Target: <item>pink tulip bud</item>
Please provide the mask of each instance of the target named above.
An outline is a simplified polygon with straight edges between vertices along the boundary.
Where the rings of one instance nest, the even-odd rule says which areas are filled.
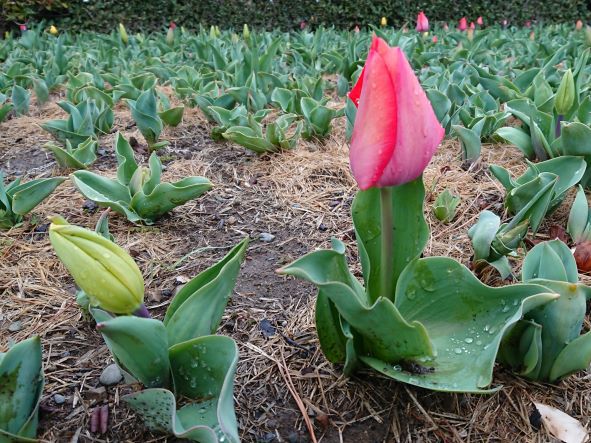
[[[582,19],[581,21],[580,19],[576,21],[575,29],[578,30],[582,30],[583,26],[583,24]]]
[[[470,24],[470,28],[471,30],[475,30],[476,28],[475,24],[473,23],[475,22],[471,22]]]
[[[417,17],[417,21],[416,30],[418,32],[425,32],[429,31],[429,23],[428,19],[425,14],[421,11],[420,11]]]
[[[355,34],[356,33],[359,33],[360,31],[360,29],[358,25],[356,25],[354,29]]]
[[[175,30],[177,26],[175,22],[174,21],[170,21],[169,28],[170,29],[174,30],[174,28]]]
[[[530,28],[532,24],[531,21],[532,20],[527,20],[524,25],[526,28]]]
[[[19,27],[20,31],[24,32],[27,31],[27,27],[26,24],[19,24]]]
[[[435,34],[432,38],[432,42],[435,43],[439,42],[438,41],[438,38]]]
[[[300,23],[300,29],[303,30],[306,28],[307,24],[308,23],[304,20],[303,19]]]
[[[383,187],[399,185],[412,181],[421,175],[443,138],[445,131],[441,126],[426,95],[405,56],[403,51],[398,47],[389,47],[383,39],[374,36],[365,65],[357,82],[348,96],[358,107],[351,140],[350,155],[351,170],[361,190],[373,187]]]
[[[480,26],[483,26],[483,20],[482,16],[479,16],[477,19],[476,23]]]
[[[462,17],[459,21],[458,29],[461,31],[465,31],[467,28],[467,21],[466,17]]]

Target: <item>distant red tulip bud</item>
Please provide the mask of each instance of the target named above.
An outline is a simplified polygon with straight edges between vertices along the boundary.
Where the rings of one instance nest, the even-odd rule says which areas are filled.
[[[173,21],[171,21],[169,25],[169,29],[173,29],[172,30],[176,29],[177,26],[175,22]]]
[[[445,132],[441,126],[426,95],[405,56],[403,51],[398,47],[389,47],[385,41],[374,36],[365,65],[358,81],[349,95],[358,108],[352,135],[350,151],[350,161],[353,174],[361,190],[373,187],[383,187],[399,185],[409,182],[419,177],[431,159]]]
[[[479,16],[477,19],[476,23],[480,26],[483,26],[483,20],[482,16]]]
[[[438,38],[435,34],[432,38],[432,42],[435,43],[439,42],[438,41]]]
[[[300,23],[300,29],[303,30],[306,28],[307,24],[308,23],[304,20],[303,19]]]
[[[425,32],[429,31],[429,23],[428,19],[425,14],[422,11],[418,13],[417,20],[416,31],[419,32]]]
[[[465,31],[467,28],[467,21],[466,17],[462,17],[459,21],[458,29],[461,31]]]
[[[19,24],[19,27],[20,31],[25,32],[23,31],[27,31],[27,27],[26,24]]]

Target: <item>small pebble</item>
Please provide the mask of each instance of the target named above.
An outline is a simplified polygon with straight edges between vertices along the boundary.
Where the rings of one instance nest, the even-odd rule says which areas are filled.
[[[259,237],[259,241],[260,240],[264,242],[270,242],[274,240],[275,239],[275,235],[271,235],[273,234],[262,232],[264,233],[260,233]]]
[[[107,386],[111,386],[116,384],[120,382],[123,377],[120,370],[116,364],[111,364],[104,369],[100,376],[99,380],[102,385]]]
[[[12,322],[8,327],[8,330],[11,332],[17,332],[21,330],[22,329],[22,325],[20,321],[14,321],[16,322]]]
[[[53,397],[53,401],[57,404],[60,405],[64,403],[66,399],[65,398],[63,395],[59,394],[55,394]]]

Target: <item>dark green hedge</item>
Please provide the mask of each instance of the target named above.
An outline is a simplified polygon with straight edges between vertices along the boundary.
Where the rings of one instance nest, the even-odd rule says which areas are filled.
[[[481,15],[487,23],[498,23],[507,18],[509,23],[521,25],[527,20],[534,19],[546,22],[573,22],[578,19],[587,20],[591,18],[591,0],[523,0],[515,2],[508,1],[466,0],[451,2],[447,0],[434,0],[421,2],[407,0],[250,0],[127,0],[70,0],[68,11],[63,11],[59,17],[50,17],[64,27],[108,32],[120,21],[131,31],[160,29],[171,20],[194,30],[199,24],[240,29],[245,22],[254,28],[274,29],[297,29],[303,19],[312,26],[321,24],[347,28],[370,23],[377,24],[381,16],[386,16],[390,24],[397,26],[409,21],[413,26],[417,12],[423,9],[432,22],[443,21],[455,24],[460,17],[465,16],[472,20]]]

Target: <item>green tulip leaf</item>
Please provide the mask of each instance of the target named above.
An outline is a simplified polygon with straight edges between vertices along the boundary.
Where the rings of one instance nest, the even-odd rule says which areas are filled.
[[[31,211],[55,190],[66,178],[64,177],[52,177],[54,178],[38,179],[32,180],[28,182],[11,188],[8,193],[12,198],[12,210],[15,214],[24,215]]]
[[[556,358],[550,371],[549,380],[552,382],[558,380],[578,371],[582,371],[588,369],[591,362],[591,331],[581,335],[573,340],[564,347]]]
[[[172,345],[201,336],[212,334],[216,331],[221,321],[223,312],[232,293],[248,244],[248,237],[232,249],[225,257],[213,266],[202,272],[186,284],[175,297],[168,308],[164,319],[169,343]]]
[[[535,159],[536,155],[533,149],[532,143],[530,135],[521,128],[511,127],[503,127],[498,129],[495,133],[500,137],[512,144],[516,146],[524,155],[527,159],[531,160]]]
[[[362,356],[361,360],[378,371],[400,381],[435,390],[460,392],[490,392],[495,390],[485,389],[491,384],[495,358],[504,332],[527,312],[557,297],[542,285],[524,284],[495,288],[484,285],[464,266],[452,259],[441,257],[433,257],[414,261],[408,265],[400,277],[396,290],[396,306],[407,321],[420,322],[428,332],[436,352],[431,358],[413,360],[420,370],[406,370],[404,364],[391,365],[374,356]]]
[[[178,107],[170,108],[158,113],[160,117],[164,124],[168,126],[175,127],[181,123],[184,111],[184,106],[180,106]]]
[[[5,353],[0,353],[0,441],[7,442],[35,442],[38,419],[38,410],[44,383],[42,368],[41,344],[38,337],[34,337],[15,344]]]
[[[148,388],[168,386],[170,368],[168,354],[168,342],[164,325],[160,321],[132,316],[120,316],[101,322],[97,323],[97,328],[103,336],[109,348],[119,364],[135,378]]]

